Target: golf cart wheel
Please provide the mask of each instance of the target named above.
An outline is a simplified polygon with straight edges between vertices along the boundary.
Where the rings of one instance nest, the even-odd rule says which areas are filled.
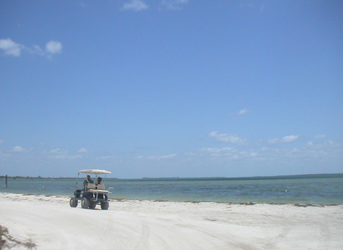
[[[70,206],[73,207],[77,207],[78,203],[78,200],[73,197],[73,198],[70,199]]]
[[[109,206],[109,202],[107,201],[102,201],[101,204],[101,209],[104,210],[108,210]]]
[[[91,201],[89,207],[91,209],[95,209],[96,205],[96,202],[95,201]]]
[[[89,208],[90,204],[90,201],[85,197],[81,200],[81,204],[82,208]]]

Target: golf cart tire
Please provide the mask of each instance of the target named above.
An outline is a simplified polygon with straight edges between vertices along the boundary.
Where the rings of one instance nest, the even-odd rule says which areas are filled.
[[[95,209],[96,205],[96,202],[95,201],[91,201],[89,207],[91,209]]]
[[[101,209],[104,210],[108,210],[109,206],[109,202],[107,201],[102,201],[101,204]]]
[[[87,209],[85,208],[89,208],[90,204],[90,201],[86,198],[84,198],[86,197],[82,198],[81,203],[82,208]]]
[[[71,198],[70,201],[70,206],[73,207],[77,207],[78,203],[78,200],[74,198]]]

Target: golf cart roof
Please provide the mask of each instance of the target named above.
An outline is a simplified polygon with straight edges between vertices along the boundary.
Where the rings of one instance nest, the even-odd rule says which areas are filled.
[[[92,174],[97,174],[95,175],[100,174],[111,174],[111,172],[106,170],[93,169],[89,169],[87,170],[80,170],[79,173]]]

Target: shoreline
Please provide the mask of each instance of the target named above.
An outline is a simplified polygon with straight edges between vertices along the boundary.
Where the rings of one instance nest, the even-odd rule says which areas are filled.
[[[69,207],[69,198],[65,196],[53,196],[0,193],[0,215],[1,213],[0,225],[7,228],[11,236],[21,242],[29,242],[36,245],[31,249],[66,249],[95,248],[101,246],[102,249],[137,249],[152,250],[175,249],[179,250],[220,249],[343,249],[343,227],[343,205],[327,206],[297,206],[289,204],[276,205],[266,204],[257,204],[251,205],[210,202],[181,202],[134,200],[111,200],[109,210],[91,209],[73,208]],[[24,246],[17,246],[12,249],[28,249]]]
[[[214,203],[232,205],[245,205],[249,206],[258,205],[289,205],[299,207],[316,207],[337,206],[343,206],[343,204],[330,203],[326,204],[318,203],[281,203],[269,202],[271,203],[265,202],[236,202],[214,201],[200,201],[202,200],[196,201],[189,200],[181,201],[174,200],[152,199],[139,199],[119,198],[109,198],[110,201],[124,202],[127,201],[140,201],[161,202],[165,202],[186,203]],[[46,194],[42,194],[20,193],[16,193],[4,192],[0,191],[0,194],[9,194],[26,196],[47,197],[54,197],[65,198],[69,200],[74,195],[62,195]]]
[[[193,177],[177,177],[179,176],[171,177],[148,177],[126,178],[109,177],[106,179],[127,180],[184,180],[191,179],[214,180],[236,180],[259,179],[292,179],[296,178],[299,179],[306,179],[321,178],[324,176],[327,178],[336,178],[337,176],[342,177],[343,173],[317,173],[315,174],[293,174],[279,175],[275,175],[259,176],[261,175],[253,176],[242,176],[228,177],[223,176]],[[4,179],[7,177],[9,179],[77,179],[77,176],[58,176],[60,177],[52,176],[23,176],[5,175],[0,175],[0,179]]]

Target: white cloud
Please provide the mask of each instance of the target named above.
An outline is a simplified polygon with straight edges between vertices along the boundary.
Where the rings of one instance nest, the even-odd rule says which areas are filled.
[[[235,134],[218,134],[217,130],[209,134],[210,137],[212,137],[218,141],[226,142],[231,143],[235,143],[241,145],[246,143],[246,139],[243,139],[239,137]]]
[[[45,49],[47,53],[54,54],[61,53],[62,49],[62,43],[58,41],[49,41],[46,45]]]
[[[177,154],[169,154],[171,155],[157,156],[151,156],[147,158],[153,160],[158,160],[169,159],[173,158],[177,156]]]
[[[84,153],[88,152],[88,150],[84,148],[81,148],[81,150],[80,148],[78,152],[80,153]]]
[[[44,50],[39,46],[38,45],[34,45],[31,47],[26,46],[16,43],[10,39],[6,39],[0,39],[0,48],[4,51],[6,55],[11,55],[17,57],[21,55],[22,50],[32,54],[35,54],[49,58],[53,55],[62,52],[62,43],[58,41],[49,41],[46,45]]]
[[[247,109],[243,109],[239,111],[238,114],[239,115],[243,115],[249,112],[249,110]]]
[[[131,0],[130,2],[126,3],[124,3],[123,8],[125,10],[129,10],[140,11],[148,9],[148,5],[146,4],[141,0]]]
[[[166,9],[173,10],[181,9],[181,7],[179,7],[183,4],[187,4],[188,2],[188,0],[162,0],[161,5],[165,7]]]
[[[316,135],[315,138],[318,139],[326,138],[326,135],[324,134],[320,134],[322,135]]]
[[[15,148],[14,146],[12,150],[14,151],[12,152],[21,153],[27,152],[27,149],[24,148],[20,146],[15,146]]]
[[[290,143],[295,141],[301,136],[297,135],[289,135],[291,136],[286,136],[281,140],[278,138],[271,139],[267,141],[269,145],[270,144],[285,143]]]
[[[53,159],[62,160],[69,159],[71,160],[80,159],[83,157],[80,155],[76,155],[70,156],[66,154],[62,154],[58,155],[54,155],[49,157],[49,159]]]
[[[23,45],[16,43],[10,39],[8,38],[6,39],[0,39],[0,49],[2,49],[6,55],[11,55],[17,57],[21,55],[21,50],[23,47]]]
[[[290,143],[295,141],[301,136],[297,135],[291,135],[289,136],[285,136],[282,140],[282,142],[286,143]]]
[[[310,141],[306,144],[307,147],[312,148],[322,149],[325,148],[336,148],[342,146],[338,143],[336,143],[332,141],[318,142],[320,143],[316,142]]]
[[[48,159],[65,160],[70,160],[81,159],[82,157],[82,155],[70,155],[68,150],[59,148],[54,148],[56,149],[53,149],[48,152],[50,155],[49,154]]]

